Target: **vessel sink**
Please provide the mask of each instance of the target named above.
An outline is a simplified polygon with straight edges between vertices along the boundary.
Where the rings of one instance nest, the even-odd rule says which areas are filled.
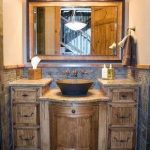
[[[93,83],[93,81],[92,80],[84,79],[63,79],[61,80],[57,80],[56,82],[61,91],[63,95],[70,96],[82,96],[86,95],[89,89]]]

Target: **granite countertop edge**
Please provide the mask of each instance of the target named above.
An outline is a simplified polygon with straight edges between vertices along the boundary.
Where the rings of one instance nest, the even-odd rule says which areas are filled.
[[[51,91],[53,90],[58,90],[54,92],[55,93],[50,93],[48,96],[47,94],[49,91],[43,95],[44,96],[39,97],[38,101],[42,102],[43,101],[53,102],[64,103],[62,102],[66,103],[64,102],[69,103],[83,103],[87,102],[85,103],[96,102],[106,102],[110,101],[110,98],[103,93],[101,92],[103,91],[98,90],[89,90],[89,94],[91,93],[96,97],[91,98],[93,97],[90,97],[93,95],[82,96],[64,96],[60,94],[61,92],[60,93],[59,89],[51,89]],[[55,95],[58,93],[57,92],[59,92],[60,95],[59,96]],[[98,91],[99,91],[99,94],[104,94],[102,95],[98,95]],[[97,93],[93,93],[93,91],[95,92]]]
[[[117,86],[121,87],[119,86],[124,87],[140,87],[141,85],[142,84],[138,82],[135,80],[129,79],[123,78],[125,79],[120,79],[108,80],[100,79],[99,77],[98,82],[104,86],[105,87],[117,87]]]
[[[51,83],[53,79],[51,78],[44,78],[36,80],[30,80],[26,78],[21,79],[15,80],[11,82],[10,81],[8,85],[10,86],[14,86],[18,87],[19,86],[23,87],[28,86],[28,87],[32,86],[36,87],[40,86],[44,86],[50,84]]]

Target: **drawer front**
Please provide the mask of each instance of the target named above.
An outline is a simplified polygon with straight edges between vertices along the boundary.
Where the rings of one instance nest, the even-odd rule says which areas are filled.
[[[134,106],[116,105],[115,106],[111,105],[109,107],[109,124],[112,125],[125,125],[134,126],[136,122],[136,108]]]
[[[38,148],[40,147],[39,132],[37,129],[15,129],[14,134],[15,137],[14,138],[15,148]]]
[[[70,115],[81,115],[79,116],[84,115],[88,115],[93,113],[98,109],[94,109],[98,107],[90,106],[67,106],[69,107],[63,106],[55,106],[53,107],[56,114],[59,115],[64,115],[62,114],[67,115],[65,114]]]
[[[13,89],[12,92],[12,97],[14,101],[19,102],[35,102],[39,94],[39,89]]]
[[[136,90],[134,89],[113,89],[111,95],[112,93],[112,101],[120,102],[118,101],[122,102],[120,101],[125,102],[136,101]]]
[[[135,141],[134,137],[135,139],[134,134],[134,130],[132,129],[123,128],[121,129],[117,128],[119,129],[115,128],[117,129],[110,129],[109,134],[110,149],[113,150],[131,150],[129,149],[133,150],[134,148],[135,143],[134,139]]]
[[[39,114],[38,116],[39,112],[39,108],[38,105],[34,104],[15,104],[13,107],[13,118],[14,124],[18,124],[33,125],[38,125],[39,123],[39,116],[38,118]]]

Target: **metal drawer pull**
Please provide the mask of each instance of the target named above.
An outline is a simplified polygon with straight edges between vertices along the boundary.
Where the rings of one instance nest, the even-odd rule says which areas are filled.
[[[130,114],[126,115],[128,116],[122,116],[124,115],[120,116],[119,114],[116,114],[117,118],[122,119],[126,119],[130,117],[132,115]]]
[[[30,96],[28,94],[24,94],[21,96],[25,97]]]
[[[128,96],[123,94],[123,95],[120,96],[124,99],[127,99]]]
[[[26,117],[25,118],[31,117],[35,114],[33,112],[29,115],[21,115],[21,113],[17,113],[22,117]]]
[[[130,137],[129,137],[125,140],[120,140],[116,138],[118,137],[114,137],[114,139],[116,142],[123,143],[127,143],[129,141]]]
[[[20,135],[19,137],[20,139],[25,141],[29,141],[34,139],[34,136],[28,138],[24,138],[24,137]]]
[[[75,113],[77,111],[73,109],[72,112],[73,113]]]

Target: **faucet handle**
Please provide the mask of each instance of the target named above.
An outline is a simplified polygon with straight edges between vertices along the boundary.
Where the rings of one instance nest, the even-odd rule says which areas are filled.
[[[77,70],[73,70],[72,72],[73,76],[77,77],[78,75],[78,71]]]
[[[71,72],[70,71],[70,70],[66,70],[65,69],[64,74],[68,76],[68,74],[69,76]]]

